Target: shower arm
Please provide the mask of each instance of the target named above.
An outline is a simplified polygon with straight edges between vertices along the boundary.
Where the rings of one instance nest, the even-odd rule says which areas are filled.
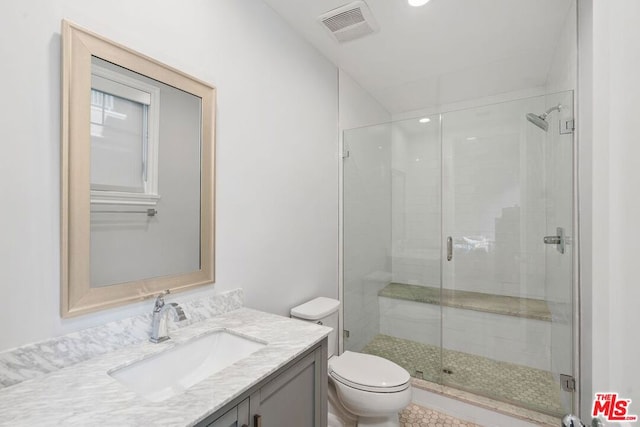
[[[561,104],[557,104],[557,105],[550,108],[546,111],[539,117],[545,120],[546,118],[551,112],[556,111],[561,111],[562,106]]]

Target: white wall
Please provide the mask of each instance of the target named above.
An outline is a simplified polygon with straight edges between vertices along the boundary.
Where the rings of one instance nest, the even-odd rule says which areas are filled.
[[[593,179],[592,175],[593,165],[593,71],[593,0],[581,0],[578,4],[578,78],[577,104],[578,162],[579,197],[578,201],[579,237],[579,258],[582,260],[579,265],[579,295],[580,311],[579,324],[580,330],[579,337],[580,347],[578,357],[580,398],[575,410],[583,417],[589,416],[593,399],[593,387],[592,368],[593,364],[592,349],[593,344],[592,309],[593,299],[592,284],[593,208]]]
[[[577,86],[577,64],[578,60],[577,41],[577,0],[571,2],[569,9],[564,19],[564,24],[558,40],[545,85],[545,89],[548,94],[558,92],[569,90],[575,90]]]
[[[340,69],[339,72],[339,117],[340,131],[388,122],[391,120],[391,115],[382,105],[365,90],[351,77],[347,73]]]
[[[586,1],[580,5],[580,133],[582,172],[592,179],[581,182],[582,252],[583,311],[587,314],[583,319],[583,378],[581,414],[587,419],[594,392],[615,391],[632,400],[631,413],[640,414],[640,367],[637,362],[640,351],[640,342],[637,338],[637,328],[640,322],[637,258],[640,251],[640,198],[638,192],[640,180],[638,132],[637,119],[640,115],[640,81],[637,76],[640,69],[640,51],[637,44],[640,39],[640,3],[635,0]]]
[[[172,0],[152,1],[23,0],[0,3],[3,96],[0,100],[0,176],[2,200],[0,258],[0,287],[5,303],[0,313],[0,350],[150,310],[151,301],[65,321],[59,318],[60,76],[60,20],[65,17],[87,28],[217,86],[216,215],[216,286],[172,297],[176,300],[238,287],[245,288],[245,305],[285,315],[291,306],[317,295],[337,297],[338,201],[337,69],[293,32],[270,8],[258,0],[196,0],[186,3]]]
[[[538,86],[527,89],[504,93],[496,95],[479,98],[474,98],[452,103],[440,104],[436,106],[395,114],[393,114],[392,119],[394,121],[439,114],[486,106],[506,102],[543,95],[546,93],[544,86]]]

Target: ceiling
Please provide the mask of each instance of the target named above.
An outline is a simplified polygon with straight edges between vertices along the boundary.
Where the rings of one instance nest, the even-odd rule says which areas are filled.
[[[332,9],[348,4],[351,0],[264,0],[303,37],[354,79],[393,114],[504,93],[540,87],[544,85],[559,38],[573,0],[431,0],[425,7],[410,7],[405,0],[365,0],[380,27],[378,32],[350,42],[338,43],[318,20],[318,16]]]

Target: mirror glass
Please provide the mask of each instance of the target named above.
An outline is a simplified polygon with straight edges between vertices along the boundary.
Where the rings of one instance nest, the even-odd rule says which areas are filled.
[[[214,196],[214,122],[215,89],[202,81],[63,20],[63,77],[62,140],[61,303],[62,317],[69,317],[147,298],[165,290],[177,291],[212,283],[214,276]]]
[[[91,249],[91,287],[104,286],[147,278],[186,273],[200,269],[200,136],[201,98],[92,56],[91,115]]]

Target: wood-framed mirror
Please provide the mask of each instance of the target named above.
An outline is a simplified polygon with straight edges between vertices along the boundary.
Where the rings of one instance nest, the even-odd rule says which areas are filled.
[[[177,291],[214,283],[214,187],[215,87],[117,43],[111,41],[65,20],[62,24],[62,132],[61,155],[61,316],[70,317],[145,299],[165,290]]]

